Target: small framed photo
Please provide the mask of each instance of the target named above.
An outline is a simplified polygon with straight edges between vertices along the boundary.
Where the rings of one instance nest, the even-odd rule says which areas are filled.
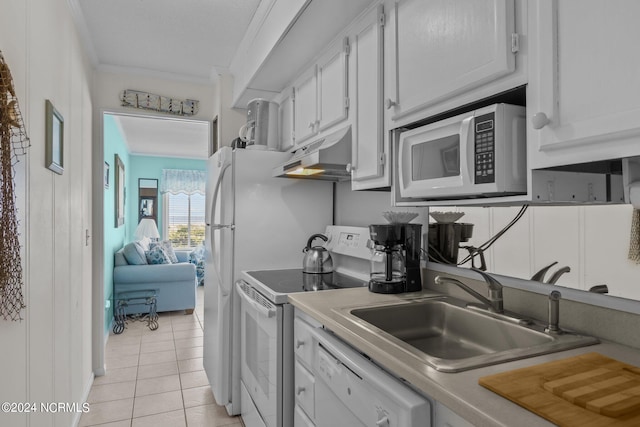
[[[64,143],[63,139],[64,131],[64,120],[61,114],[55,108],[49,100],[45,100],[45,111],[46,115],[45,122],[46,129],[45,140],[46,149],[45,158],[45,166],[49,169],[58,174],[62,175],[64,168]]]
[[[104,164],[103,180],[105,189],[109,189],[109,173],[110,167],[109,163],[105,161]]]

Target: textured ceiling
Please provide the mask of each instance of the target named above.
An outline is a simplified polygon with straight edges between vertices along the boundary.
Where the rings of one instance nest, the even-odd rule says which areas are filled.
[[[81,31],[88,40],[88,45],[97,66],[105,68],[118,68],[152,73],[172,75],[178,78],[195,81],[209,81],[216,70],[227,69],[255,11],[261,0],[72,0],[78,6]]]
[[[137,155],[149,155],[167,157],[175,157],[199,159],[206,159],[208,155],[209,127],[207,122],[180,119],[164,118],[138,117],[126,115],[114,115],[115,121],[119,126],[125,138],[130,154]]]

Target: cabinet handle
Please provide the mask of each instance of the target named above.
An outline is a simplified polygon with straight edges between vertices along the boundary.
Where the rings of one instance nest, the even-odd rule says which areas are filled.
[[[394,101],[389,98],[387,98],[384,103],[386,109],[390,109],[398,104]]]
[[[532,118],[532,122],[533,128],[537,130],[541,129],[551,122],[550,120],[545,113],[541,112],[537,112],[539,113],[534,114]]]
[[[376,421],[376,426],[384,427],[388,427],[389,425],[389,420],[387,416],[384,416]]]
[[[305,387],[297,387],[296,392],[296,393],[299,397],[305,390]]]
[[[314,125],[315,127],[315,122],[310,122],[308,126],[310,129],[313,129]]]
[[[296,343],[296,349],[300,348],[300,347],[304,346],[305,342],[301,340],[297,340]]]

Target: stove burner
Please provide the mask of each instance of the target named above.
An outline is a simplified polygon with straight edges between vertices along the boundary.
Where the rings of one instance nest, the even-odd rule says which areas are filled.
[[[274,270],[252,271],[248,272],[248,274],[277,293],[288,293],[306,291],[314,291],[345,288],[364,287],[368,285],[367,281],[357,279],[337,272],[327,273],[303,273],[301,269],[290,269],[286,270]]]

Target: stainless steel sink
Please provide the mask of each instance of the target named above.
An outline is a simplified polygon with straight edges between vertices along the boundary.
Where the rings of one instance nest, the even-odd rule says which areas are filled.
[[[545,333],[543,324],[535,322],[525,325],[518,324],[493,317],[490,313],[484,313],[466,308],[466,302],[448,297],[417,300],[390,305],[344,309],[336,311],[360,335],[374,335],[393,345],[402,351],[407,352],[437,370],[445,372],[456,372],[508,361],[584,346],[597,343],[598,339],[566,332],[558,335]]]

